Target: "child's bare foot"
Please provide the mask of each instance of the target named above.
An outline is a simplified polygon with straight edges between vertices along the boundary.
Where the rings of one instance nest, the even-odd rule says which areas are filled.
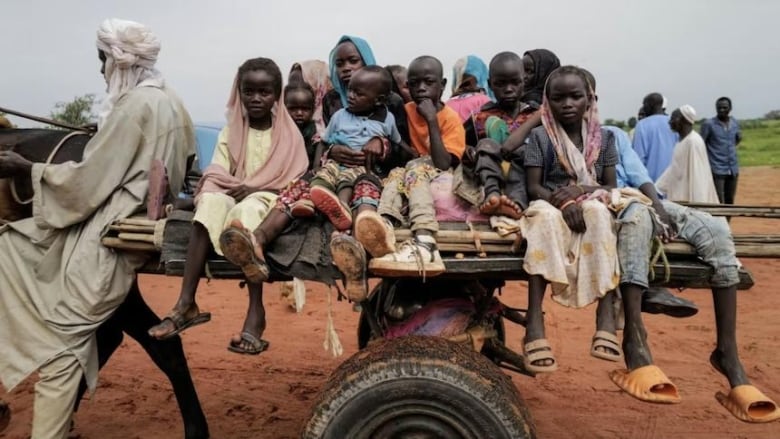
[[[505,195],[501,195],[497,193],[492,193],[487,196],[484,202],[480,207],[480,212],[485,215],[494,216],[506,216],[515,219],[521,218],[522,208]]]

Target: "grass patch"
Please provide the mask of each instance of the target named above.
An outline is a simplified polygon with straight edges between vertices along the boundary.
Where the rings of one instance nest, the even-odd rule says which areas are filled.
[[[747,121],[741,121],[743,139],[738,148],[738,154],[740,166],[757,166],[780,165],[780,120],[749,120]]]

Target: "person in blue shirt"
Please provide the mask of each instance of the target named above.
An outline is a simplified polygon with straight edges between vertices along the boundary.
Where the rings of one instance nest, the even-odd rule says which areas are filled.
[[[611,379],[626,392],[641,400],[652,402],[678,402],[679,397],[675,386],[653,362],[641,314],[643,293],[647,290],[652,236],[660,233],[665,241],[673,236],[685,240],[695,248],[700,259],[714,268],[710,281],[716,316],[717,346],[710,356],[711,365],[727,378],[732,389],[729,394],[718,393],[718,400],[738,418],[752,422],[762,422],[780,418],[780,411],[775,403],[751,385],[739,358],[736,340],[736,287],[739,281],[738,262],[730,231],[724,219],[665,200],[660,200],[646,170],[630,145],[626,135],[624,140],[617,142],[620,163],[616,167],[619,187],[635,187],[652,200],[652,210],[642,203],[636,203],[626,209],[619,220],[618,251],[621,268],[620,289],[624,306],[625,324],[623,342],[624,357],[628,370],[613,371],[610,375]],[[753,403],[757,414],[763,408],[768,414],[760,416],[747,409]],[[659,224],[654,224],[653,213],[657,214]],[[741,406],[746,399],[750,404]]]
[[[741,130],[736,119],[730,116],[732,105],[731,99],[727,97],[721,97],[716,102],[716,108],[717,116],[703,122],[701,128],[701,136],[706,143],[708,156],[719,201],[723,204],[734,204],[739,171],[736,149],[742,138]]]
[[[660,93],[651,93],[644,98],[643,105],[645,117],[637,123],[634,131],[633,142],[633,147],[643,164],[647,169],[652,181],[656,181],[668,167],[671,161],[674,147],[678,140],[677,134],[672,131],[669,125],[669,116],[664,113],[665,99]]]
[[[641,313],[643,294],[649,285],[648,277],[653,237],[659,234],[665,242],[674,237],[685,240],[696,249],[698,257],[714,269],[710,279],[716,319],[717,346],[710,356],[711,365],[728,379],[731,389],[728,394],[717,392],[716,399],[736,417],[746,422],[767,422],[780,418],[780,411],[776,403],[751,384],[739,359],[736,338],[736,294],[739,281],[739,265],[729,227],[723,219],[665,200],[660,200],[652,179],[631,145],[626,133],[613,127],[604,127],[615,133],[619,159],[616,169],[618,187],[635,187],[651,200],[652,208],[642,203],[634,203],[623,211],[618,220],[618,255],[621,269],[620,290],[623,302],[625,322],[622,345],[627,370],[617,370],[610,373],[611,380],[627,393],[643,401],[663,403],[679,402],[680,398],[676,387],[653,362]],[[596,80],[589,74],[594,91]]]

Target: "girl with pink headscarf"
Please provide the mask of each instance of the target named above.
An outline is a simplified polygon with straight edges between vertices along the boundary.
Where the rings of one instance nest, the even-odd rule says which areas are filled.
[[[610,189],[616,186],[617,151],[612,133],[601,129],[595,96],[585,73],[577,67],[565,66],[554,71],[547,80],[541,111],[543,126],[532,129],[525,152],[525,161],[528,195],[531,202],[520,221],[521,233],[528,243],[523,268],[529,274],[527,327],[524,341],[525,367],[532,372],[553,372],[558,366],[549,343],[545,337],[542,304],[547,284],[551,283],[553,299],[566,306],[580,308],[599,300],[597,329],[591,350],[592,356],[613,361],[622,360],[622,352],[616,338],[612,306],[609,300],[619,281],[619,266],[617,256],[617,238],[613,229],[614,219],[608,207]]]
[[[308,160],[302,136],[287,110],[282,99],[282,75],[277,65],[268,58],[255,58],[245,62],[238,70],[228,103],[227,124],[220,134],[212,163],[206,168],[198,186],[195,200],[196,208],[179,299],[173,309],[160,324],[150,329],[150,335],[159,339],[167,339],[190,327],[210,321],[210,313],[200,311],[195,301],[196,290],[210,247],[221,255],[233,248],[252,248],[252,243],[245,235],[236,231],[252,230],[259,225],[275,204],[278,193],[292,181],[302,176],[308,167]],[[233,338],[227,349],[244,354],[258,354],[267,349],[268,343],[260,338],[265,328],[265,313],[262,302],[262,282],[268,274],[244,270],[247,275],[250,303],[249,310],[241,333]],[[240,266],[266,267],[254,264],[254,260],[231,261]]]

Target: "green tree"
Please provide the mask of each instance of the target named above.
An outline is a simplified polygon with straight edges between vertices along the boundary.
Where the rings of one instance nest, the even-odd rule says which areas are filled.
[[[75,126],[81,126],[94,123],[97,117],[93,112],[93,108],[96,103],[96,98],[94,94],[86,94],[84,95],[75,97],[71,102],[59,102],[55,105],[54,109],[50,114],[50,118],[55,120],[61,122]]]
[[[10,122],[5,116],[5,114],[6,113],[0,112],[0,129],[9,128],[15,128],[15,125]]]

